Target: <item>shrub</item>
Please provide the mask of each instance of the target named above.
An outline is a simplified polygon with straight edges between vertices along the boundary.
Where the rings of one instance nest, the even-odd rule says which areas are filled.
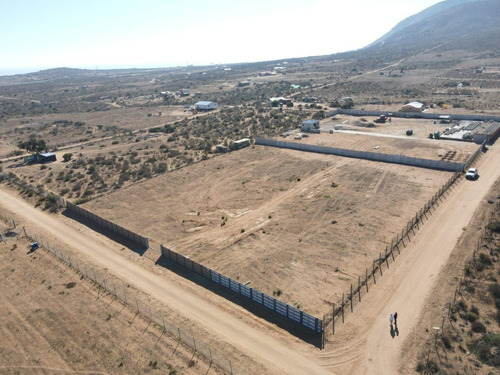
[[[442,341],[445,348],[449,350],[450,349],[452,348],[451,341],[449,337],[443,335],[441,338]]]
[[[63,160],[64,162],[68,162],[70,159],[71,161],[71,159],[73,155],[72,153],[67,153],[63,154]]]
[[[474,321],[472,324],[471,329],[473,332],[478,333],[484,333],[486,332],[486,328],[484,324],[478,321]]]
[[[488,225],[488,229],[493,232],[500,233],[500,221],[497,221]]]
[[[485,253],[481,253],[479,257],[479,261],[486,266],[491,265],[492,265],[492,261],[490,257],[486,254]]]
[[[475,313],[471,311],[468,311],[466,317],[469,322],[476,322],[479,318],[479,316]]]
[[[439,373],[440,369],[436,362],[432,361],[434,360],[430,360],[426,362],[419,362],[416,367],[415,370],[420,373],[430,374],[434,374]]]

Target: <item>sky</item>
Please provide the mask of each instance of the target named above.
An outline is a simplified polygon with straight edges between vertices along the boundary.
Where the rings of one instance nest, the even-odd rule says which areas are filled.
[[[83,68],[90,69],[163,67],[238,63],[332,54],[362,48],[374,41],[394,27],[398,22],[440,1],[436,0],[280,0],[119,0],[0,0],[0,75],[24,73],[59,67]]]

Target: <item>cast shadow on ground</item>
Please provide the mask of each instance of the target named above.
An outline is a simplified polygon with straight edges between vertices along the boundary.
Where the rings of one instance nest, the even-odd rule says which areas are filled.
[[[391,323],[390,328],[390,334],[393,339],[396,337],[394,336],[399,336],[399,330],[397,324],[394,325],[394,327]]]
[[[259,317],[278,326],[304,341],[319,348],[323,347],[321,334],[314,332],[298,323],[294,322],[250,299],[243,296],[220,285],[194,272],[174,263],[162,255],[155,263],[161,266],[192,282],[246,309],[246,310]]]
[[[104,228],[96,223],[81,216],[67,209],[62,212],[63,215],[76,221],[86,226],[94,231],[99,233],[120,244],[138,254],[142,256],[146,252],[147,248],[144,246],[138,244],[119,234]]]

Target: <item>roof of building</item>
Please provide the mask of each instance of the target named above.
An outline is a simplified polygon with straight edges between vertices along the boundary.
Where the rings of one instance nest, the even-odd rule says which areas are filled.
[[[292,101],[292,99],[281,97],[273,97],[271,98],[268,99],[272,102],[275,101]]]
[[[241,138],[243,139],[235,140],[234,143],[243,143],[250,142],[250,139],[248,138]]]
[[[404,106],[410,106],[416,108],[420,108],[424,107],[424,104],[419,102],[411,102],[409,103],[408,103]]]
[[[46,153],[40,153],[39,155],[43,157],[48,157],[55,156],[55,154],[53,153],[48,152]]]
[[[195,103],[196,106],[201,105],[209,105],[215,102],[207,101],[199,101]]]
[[[312,119],[304,121],[303,120],[302,124],[315,124],[320,122],[320,120]]]

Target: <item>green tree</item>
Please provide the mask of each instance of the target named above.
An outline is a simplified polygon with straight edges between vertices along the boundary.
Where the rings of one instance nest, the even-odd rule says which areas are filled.
[[[34,136],[30,136],[30,137],[27,141],[21,142],[18,143],[18,147],[26,150],[33,154],[36,154],[42,151],[47,151],[47,146],[46,141],[42,139],[38,139]]]
[[[73,155],[72,153],[66,153],[63,156],[63,160],[66,162],[70,161]]]

